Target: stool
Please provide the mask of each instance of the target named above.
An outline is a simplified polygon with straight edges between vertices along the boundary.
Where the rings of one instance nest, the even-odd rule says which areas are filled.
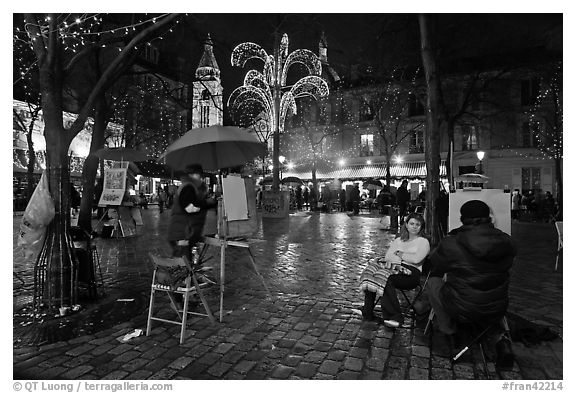
[[[487,378],[490,378],[487,365],[485,346],[484,346],[483,341],[489,332],[500,324],[501,324],[504,329],[506,338],[510,340],[510,330],[505,315],[502,317],[487,323],[480,324],[460,315],[457,324],[460,325],[467,324],[473,327],[473,338],[465,344],[452,358],[451,362],[453,366],[474,344],[478,344],[483,362],[484,371]],[[431,309],[426,327],[424,333],[425,335],[427,333],[429,326],[431,326],[434,315],[434,309]]]

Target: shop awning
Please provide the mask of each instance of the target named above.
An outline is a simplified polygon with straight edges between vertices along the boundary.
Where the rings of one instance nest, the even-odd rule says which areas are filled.
[[[369,178],[381,179],[386,177],[386,164],[369,164],[349,166],[333,170],[317,170],[316,176],[318,180],[324,180],[336,178],[343,180],[359,180]],[[410,162],[398,164],[392,164],[390,168],[390,173],[392,178],[401,179],[424,179],[427,173],[426,168],[426,164],[423,162]],[[312,180],[312,175],[310,170],[306,171],[291,170],[287,171],[283,171],[283,177],[294,176],[298,177],[304,180]],[[442,161],[440,167],[440,177],[446,177],[446,170],[445,161]]]

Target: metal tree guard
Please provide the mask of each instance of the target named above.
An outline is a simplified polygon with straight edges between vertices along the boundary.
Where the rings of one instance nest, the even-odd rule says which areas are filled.
[[[276,35],[274,54],[270,55],[259,45],[251,42],[239,44],[232,52],[231,65],[243,67],[248,60],[254,58],[262,60],[264,64],[263,73],[252,69],[247,72],[244,79],[244,84],[233,91],[229,97],[228,104],[232,111],[239,110],[246,105],[257,105],[261,111],[273,131],[273,190],[279,190],[279,135],[284,129],[284,121],[289,109],[295,114],[297,112],[295,99],[308,96],[316,99],[327,96],[329,92],[327,83],[320,77],[322,69],[319,57],[309,50],[303,49],[298,49],[290,53],[288,51],[289,40],[287,34],[283,34],[280,43]],[[298,62],[306,67],[309,75],[300,79],[292,86],[286,86],[286,80],[289,67]]]

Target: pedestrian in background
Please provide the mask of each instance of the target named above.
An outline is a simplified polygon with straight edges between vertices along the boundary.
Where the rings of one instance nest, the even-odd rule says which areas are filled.
[[[161,187],[159,187],[158,194],[158,204],[160,212],[161,213],[163,212],[167,199],[167,195],[165,190]]]
[[[339,193],[339,211],[341,212],[345,212],[346,210],[346,191],[345,189],[341,189]]]
[[[515,189],[512,194],[511,203],[511,218],[514,220],[518,220],[520,215],[521,197],[519,189]]]
[[[360,205],[360,192],[358,183],[356,183],[353,188],[351,192],[350,198],[352,203],[353,214],[356,215],[360,214],[359,213]]]
[[[295,190],[296,203],[298,212],[299,211],[302,210],[302,189],[301,185],[298,185]]]
[[[404,179],[401,184],[396,193],[396,199],[399,209],[399,215],[400,223],[403,223],[404,217],[407,213],[408,209],[408,204],[410,200],[410,194],[408,190],[407,191],[408,181]]]

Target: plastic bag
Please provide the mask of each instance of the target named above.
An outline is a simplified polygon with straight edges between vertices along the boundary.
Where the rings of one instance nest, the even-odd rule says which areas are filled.
[[[51,222],[55,215],[55,205],[49,192],[48,183],[48,179],[45,171],[32,195],[24,213],[20,227],[18,241],[18,245],[22,246],[26,258],[29,258],[40,251],[46,231],[47,225]]]
[[[45,171],[44,171],[40,180],[30,199],[23,216],[23,221],[30,223],[32,228],[37,228],[41,226],[46,226],[51,222],[55,215],[55,206],[49,191],[48,178]]]
[[[23,247],[24,255],[26,259],[30,258],[37,254],[41,249],[46,231],[46,226],[34,226],[23,218],[20,228],[18,240],[18,245]]]

